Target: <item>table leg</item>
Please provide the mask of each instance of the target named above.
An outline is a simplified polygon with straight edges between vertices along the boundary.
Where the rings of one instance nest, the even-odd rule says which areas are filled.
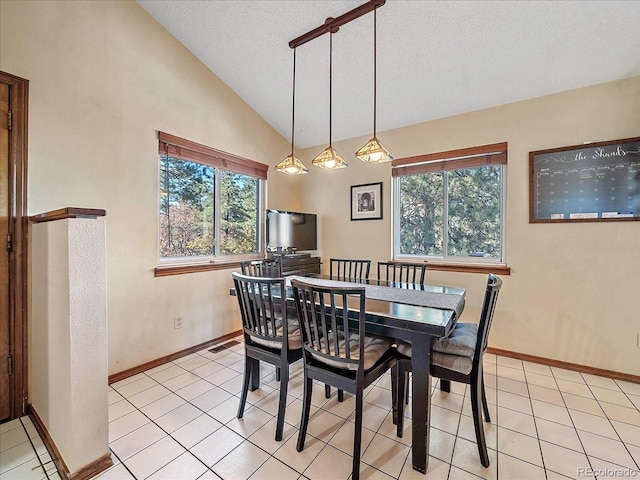
[[[430,426],[431,388],[430,366],[431,346],[431,335],[417,335],[412,341],[412,456],[412,463],[413,469],[423,473],[427,471],[429,459],[429,446]]]

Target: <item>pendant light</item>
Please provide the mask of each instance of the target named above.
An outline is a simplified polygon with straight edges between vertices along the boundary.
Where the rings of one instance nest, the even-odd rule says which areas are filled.
[[[291,154],[289,155],[275,167],[276,171],[291,175],[308,174],[308,169],[294,154],[295,117],[295,78],[296,56],[296,47],[292,50],[294,55],[293,62],[293,72],[292,105],[292,120],[291,143]]]
[[[344,159],[332,146],[332,64],[332,39],[334,31],[330,29],[330,51],[329,72],[330,76],[329,89],[329,146],[316,157],[312,162],[313,165],[326,169],[338,169],[347,167],[348,165]]]
[[[377,66],[376,58],[377,48],[377,27],[376,16],[377,8],[374,8],[374,84],[373,121],[373,136],[361,149],[356,152],[356,157],[366,163],[381,163],[393,160],[393,158],[388,151],[379,141],[376,136],[376,122],[377,104],[376,99],[377,95],[377,84],[376,80]]]

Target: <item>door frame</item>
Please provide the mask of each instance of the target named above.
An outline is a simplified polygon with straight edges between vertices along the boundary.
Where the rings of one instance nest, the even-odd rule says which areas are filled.
[[[16,418],[25,414],[28,403],[28,283],[28,231],[27,184],[28,124],[28,80],[0,71],[0,82],[10,86],[9,103],[11,114],[11,129],[9,133],[8,172],[8,186],[9,208],[8,229],[12,239],[12,248],[9,254],[9,274],[11,281],[9,287],[9,331],[10,353],[12,357],[12,374],[10,378],[10,418]]]

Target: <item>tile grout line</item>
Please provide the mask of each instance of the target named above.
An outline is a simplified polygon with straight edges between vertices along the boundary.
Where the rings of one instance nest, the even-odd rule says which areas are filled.
[[[602,412],[609,423],[609,424],[616,434],[618,439],[625,449],[629,455],[636,467],[640,469],[640,467],[635,459],[631,453],[625,441],[621,437],[618,431],[613,424],[607,413],[603,409],[599,399],[596,398],[591,389],[592,386],[585,381],[587,387],[593,396]],[[601,459],[610,463],[615,463],[609,460]],[[621,423],[626,423],[625,421]],[[587,433],[592,433],[591,431]],[[598,456],[594,458],[599,458]],[[607,403],[609,402],[604,402]],[[609,437],[604,437],[607,438]]]
[[[43,471],[47,480],[49,480],[49,476],[37,450],[28,432],[24,423],[20,417],[20,422],[30,444],[35,454],[39,464]],[[51,462],[53,462],[53,458],[48,450],[47,451],[51,458]],[[57,473],[57,466],[56,471]],[[45,448],[46,450],[46,445]],[[45,462],[48,463],[50,462]]]

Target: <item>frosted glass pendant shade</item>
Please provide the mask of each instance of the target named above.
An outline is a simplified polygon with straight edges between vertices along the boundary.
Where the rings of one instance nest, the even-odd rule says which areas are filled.
[[[347,167],[348,163],[344,159],[332,146],[329,146],[315,158],[312,162],[313,165],[326,169],[338,169]]]
[[[360,150],[355,153],[356,157],[366,163],[380,163],[392,161],[393,158],[385,147],[380,143],[376,137],[372,137]]]
[[[302,162],[292,154],[288,156],[275,167],[276,171],[290,175],[294,175],[307,174],[308,170]]]

